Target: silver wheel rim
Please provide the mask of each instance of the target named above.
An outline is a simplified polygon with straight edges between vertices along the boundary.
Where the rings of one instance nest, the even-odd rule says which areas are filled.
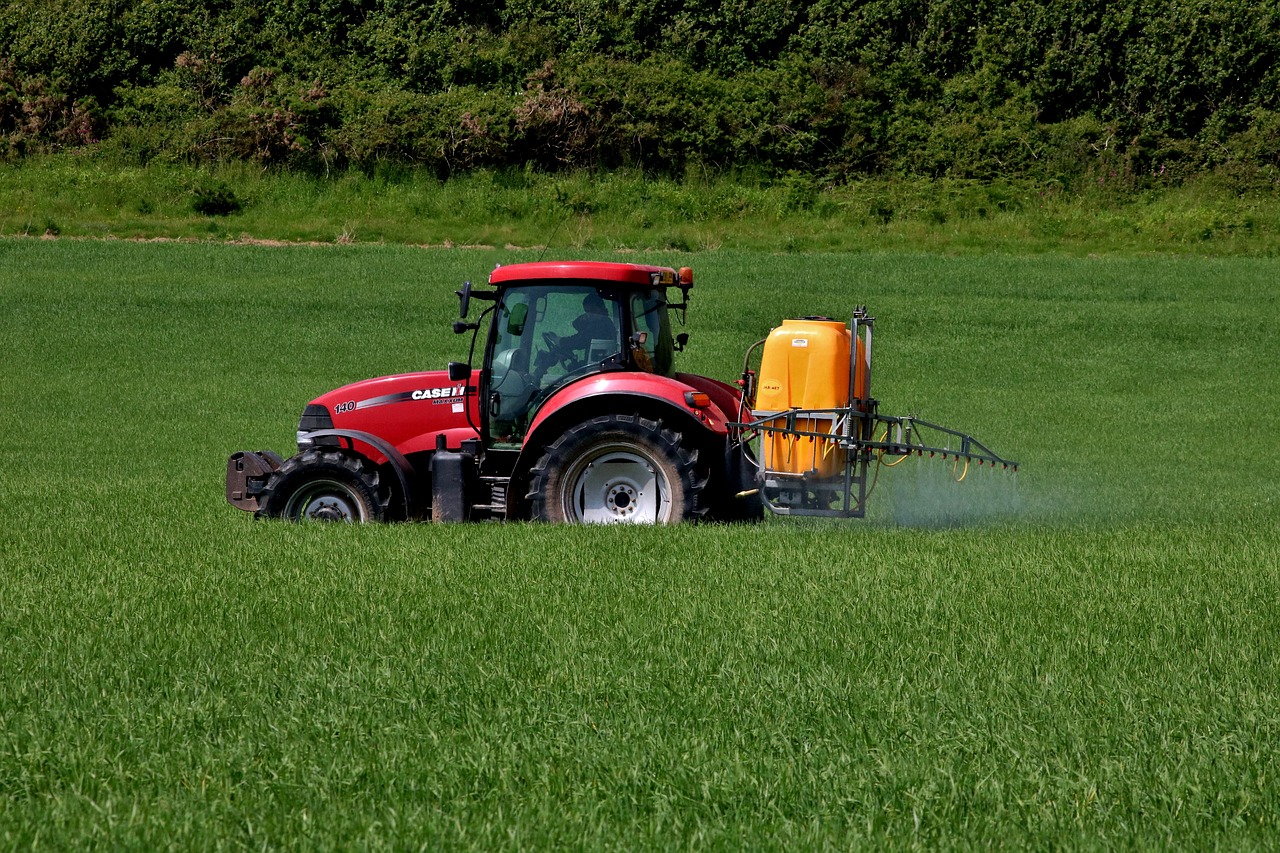
[[[365,520],[362,505],[349,486],[336,480],[326,479],[312,481],[299,489],[291,496],[284,510],[284,517],[303,520],[352,522]]]
[[[649,524],[671,521],[671,487],[661,467],[631,444],[610,444],[597,447],[577,460],[566,470],[564,478],[563,507],[565,518],[571,522],[595,524],[614,524],[618,523]]]

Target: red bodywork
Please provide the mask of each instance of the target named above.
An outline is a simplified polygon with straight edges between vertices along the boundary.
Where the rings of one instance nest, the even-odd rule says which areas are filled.
[[[450,381],[446,371],[429,371],[376,378],[353,383],[327,393],[311,401],[328,409],[335,429],[370,433],[389,443],[405,456],[436,450],[439,435],[444,434],[448,449],[457,450],[465,440],[480,439],[481,414],[475,385]],[[728,435],[726,424],[739,418],[740,390],[708,377],[682,373],[670,378],[631,370],[591,374],[556,391],[541,405],[528,430],[524,445],[544,443],[538,429],[563,409],[617,395],[662,402],[696,419],[702,427],[718,436]],[[549,280],[612,281],[633,284],[647,283],[652,275],[671,275],[672,269],[656,266],[577,261],[531,263],[496,268],[488,277],[491,284]],[[711,400],[710,406],[692,406],[685,396],[690,391],[704,392]],[[362,448],[372,460],[381,463],[387,458],[374,447]]]
[[[709,378],[688,374],[678,374],[673,378],[633,372],[597,373],[571,384],[553,394],[538,411],[530,426],[529,437],[535,437],[541,425],[554,417],[557,412],[578,403],[611,395],[622,395],[645,398],[670,404],[697,418],[703,427],[717,435],[728,435],[727,423],[737,419],[737,401],[733,396],[735,389]],[[710,406],[698,407],[690,404],[686,399],[686,393],[701,390],[711,398]]]
[[[370,433],[389,443],[405,456],[436,450],[439,435],[444,434],[447,447],[456,451],[466,440],[479,439],[480,416],[475,386],[449,381],[447,371],[428,371],[363,380],[331,391],[311,401],[328,409],[334,429]],[[525,444],[541,444],[543,438],[538,435],[540,427],[564,409],[578,405],[591,405],[611,396],[642,398],[668,405],[696,419],[704,429],[719,436],[728,435],[727,423],[737,420],[740,390],[708,377],[681,373],[672,378],[632,372],[613,372],[590,375],[559,389],[539,409],[530,426]],[[387,457],[375,448],[359,442],[362,452],[377,463],[385,462]],[[710,399],[710,406],[695,406],[685,396],[690,392],[704,392]]]
[[[449,381],[447,371],[424,371],[365,380],[341,387],[316,398],[312,403],[324,406],[329,411],[335,429],[366,432],[380,437],[405,455],[437,449],[437,435],[444,434],[450,448],[457,449],[463,440],[480,438],[476,428],[480,421],[474,389],[468,394],[466,383]],[[386,458],[375,451],[367,454],[375,461],[383,462]]]
[[[648,284],[654,274],[673,276],[673,270],[666,267],[636,264],[622,264],[610,262],[570,261],[549,261],[528,263],[497,267],[489,276],[489,284],[494,285],[528,281],[559,280],[563,281],[576,280],[606,282],[616,282],[624,284]],[[667,283],[674,284],[673,278]]]

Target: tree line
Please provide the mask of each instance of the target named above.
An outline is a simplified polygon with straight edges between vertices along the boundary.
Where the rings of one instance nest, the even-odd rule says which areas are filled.
[[[1021,177],[1070,183],[1088,179],[1140,187],[1209,171],[1274,186],[1280,169],[1280,0],[1012,0],[641,0],[627,4],[597,0],[241,0],[11,0],[0,7],[0,157],[15,160],[35,153],[88,146],[131,161],[244,159],[268,166],[321,171],[393,164],[431,169],[443,176],[476,168],[597,169],[628,167],[674,176],[705,170],[778,176],[797,172],[836,182],[867,176]]]

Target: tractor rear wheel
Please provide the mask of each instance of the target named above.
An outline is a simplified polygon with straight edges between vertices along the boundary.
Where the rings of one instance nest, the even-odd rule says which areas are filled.
[[[676,432],[662,429],[661,423],[632,415],[611,415],[599,417],[571,428],[550,445],[532,471],[530,498],[534,518],[554,522],[581,523],[673,523],[700,518],[705,512],[699,500],[708,478],[698,468],[697,452],[683,447]]]
[[[332,521],[359,522],[382,521],[386,515],[389,496],[380,488],[379,475],[370,463],[358,456],[334,450],[312,449],[290,458],[273,474],[266,487],[258,515],[280,517],[290,521]]]

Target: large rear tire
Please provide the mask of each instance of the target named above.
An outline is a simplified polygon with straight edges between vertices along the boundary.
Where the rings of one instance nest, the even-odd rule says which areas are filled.
[[[324,521],[371,522],[385,520],[390,495],[381,487],[378,473],[370,463],[361,457],[335,450],[312,449],[290,458],[273,474],[266,487],[258,515],[283,518],[290,521]]]
[[[661,422],[648,420],[635,415],[607,415],[575,426],[553,441],[532,471],[529,496],[534,519],[570,523],[674,523],[697,519],[706,513],[699,500],[708,479],[698,466],[698,453],[682,446],[677,433],[662,429]]]

